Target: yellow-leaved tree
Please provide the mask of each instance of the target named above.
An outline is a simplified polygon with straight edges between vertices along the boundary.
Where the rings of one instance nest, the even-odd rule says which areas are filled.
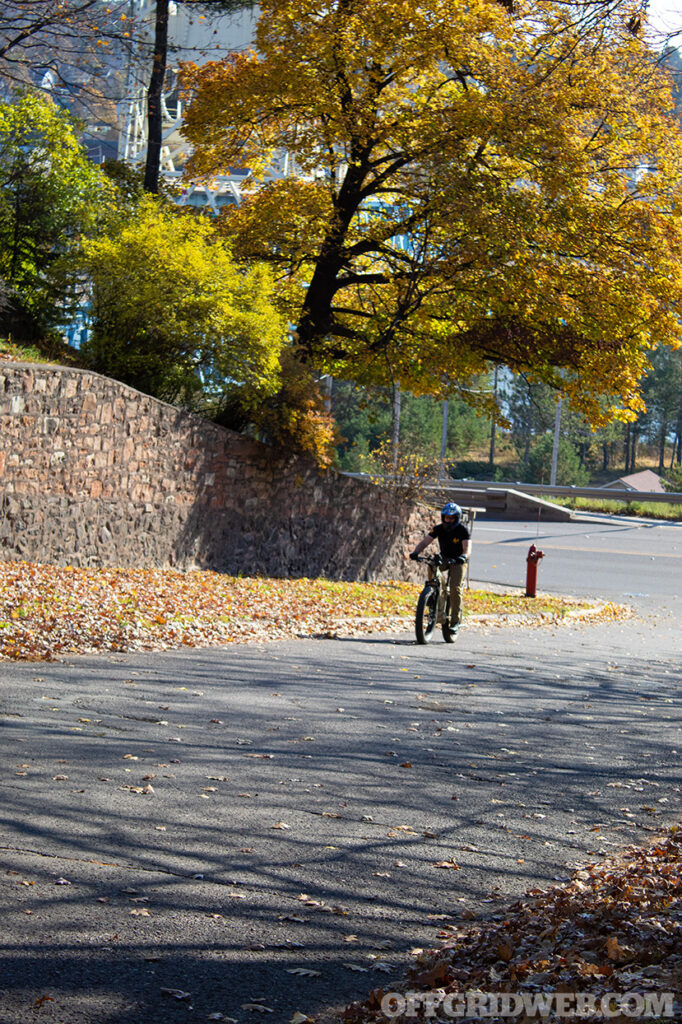
[[[106,231],[95,238],[83,240],[77,266],[88,275],[92,288],[92,332],[82,351],[93,368],[159,398],[202,413],[233,429],[248,430],[284,451],[304,453],[323,468],[332,462],[336,437],[333,419],[326,411],[313,374],[295,359],[289,344],[289,330],[275,294],[272,271],[264,262],[238,263],[211,220],[177,208],[148,195],[112,211]]]
[[[252,169],[254,190],[238,211],[225,215],[224,228],[241,257],[270,261],[285,284],[289,314],[303,359],[319,369],[370,384],[394,381],[417,393],[448,394],[497,361],[561,388],[595,423],[640,408],[639,381],[650,349],[660,343],[677,344],[682,286],[682,143],[665,76],[639,33],[632,3],[519,0],[510,5],[484,0],[263,0],[254,51],[200,67],[186,66],[183,80],[192,97],[184,129],[195,150],[188,173],[206,176],[238,164]],[[283,148],[293,161],[294,175],[266,184],[259,182],[274,154]]]
[[[236,263],[223,241],[215,236],[210,220],[174,208],[148,196],[130,213],[114,216],[106,234],[84,241],[80,264],[92,282],[92,333],[83,350],[93,368],[157,397],[195,409],[219,405],[227,389],[234,387],[244,392],[243,404],[258,404],[279,388],[280,353],[287,339],[286,324],[273,302],[273,285],[269,268],[261,264],[243,268]]]

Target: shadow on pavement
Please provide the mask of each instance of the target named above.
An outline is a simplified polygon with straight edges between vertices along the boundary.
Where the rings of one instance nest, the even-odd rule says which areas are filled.
[[[529,651],[486,649],[480,635],[452,648],[418,648],[407,638],[380,637],[102,659],[77,659],[68,665],[2,666],[0,688],[4,717],[4,799],[0,817],[5,909],[0,927],[3,945],[3,1024],[23,1024],[32,1019],[63,1024],[166,1024],[215,1015],[279,1022],[360,996],[400,974],[412,944],[437,944],[440,916],[457,921],[463,912],[487,914],[531,886],[567,876],[570,864],[606,853],[655,831],[679,798],[679,680],[672,659],[601,654],[550,655],[535,637]],[[273,1014],[241,1007],[263,999]],[[321,975],[289,974],[300,966]],[[164,988],[190,995],[178,1000]]]

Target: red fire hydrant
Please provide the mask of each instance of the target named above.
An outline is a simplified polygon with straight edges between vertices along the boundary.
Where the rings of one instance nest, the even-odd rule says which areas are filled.
[[[525,597],[536,597],[538,563],[544,556],[544,552],[538,549],[533,543],[529,549],[527,557],[527,567],[526,588]]]

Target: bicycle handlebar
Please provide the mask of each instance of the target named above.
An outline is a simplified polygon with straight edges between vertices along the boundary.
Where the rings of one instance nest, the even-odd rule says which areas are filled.
[[[414,558],[414,561],[428,564],[434,567],[448,567],[452,565],[463,564],[466,562],[466,556],[460,556],[453,559],[444,559],[441,555],[435,554],[423,556],[419,555]]]

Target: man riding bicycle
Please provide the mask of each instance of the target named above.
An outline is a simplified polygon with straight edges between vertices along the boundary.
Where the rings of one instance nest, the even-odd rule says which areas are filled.
[[[410,555],[410,559],[416,559],[421,552],[436,539],[439,543],[441,556],[446,561],[450,561],[448,581],[450,600],[450,630],[453,635],[458,632],[462,619],[462,604],[466,565],[471,543],[469,530],[462,522],[462,511],[459,505],[449,501],[441,510],[441,522],[435,525],[421,540]]]

